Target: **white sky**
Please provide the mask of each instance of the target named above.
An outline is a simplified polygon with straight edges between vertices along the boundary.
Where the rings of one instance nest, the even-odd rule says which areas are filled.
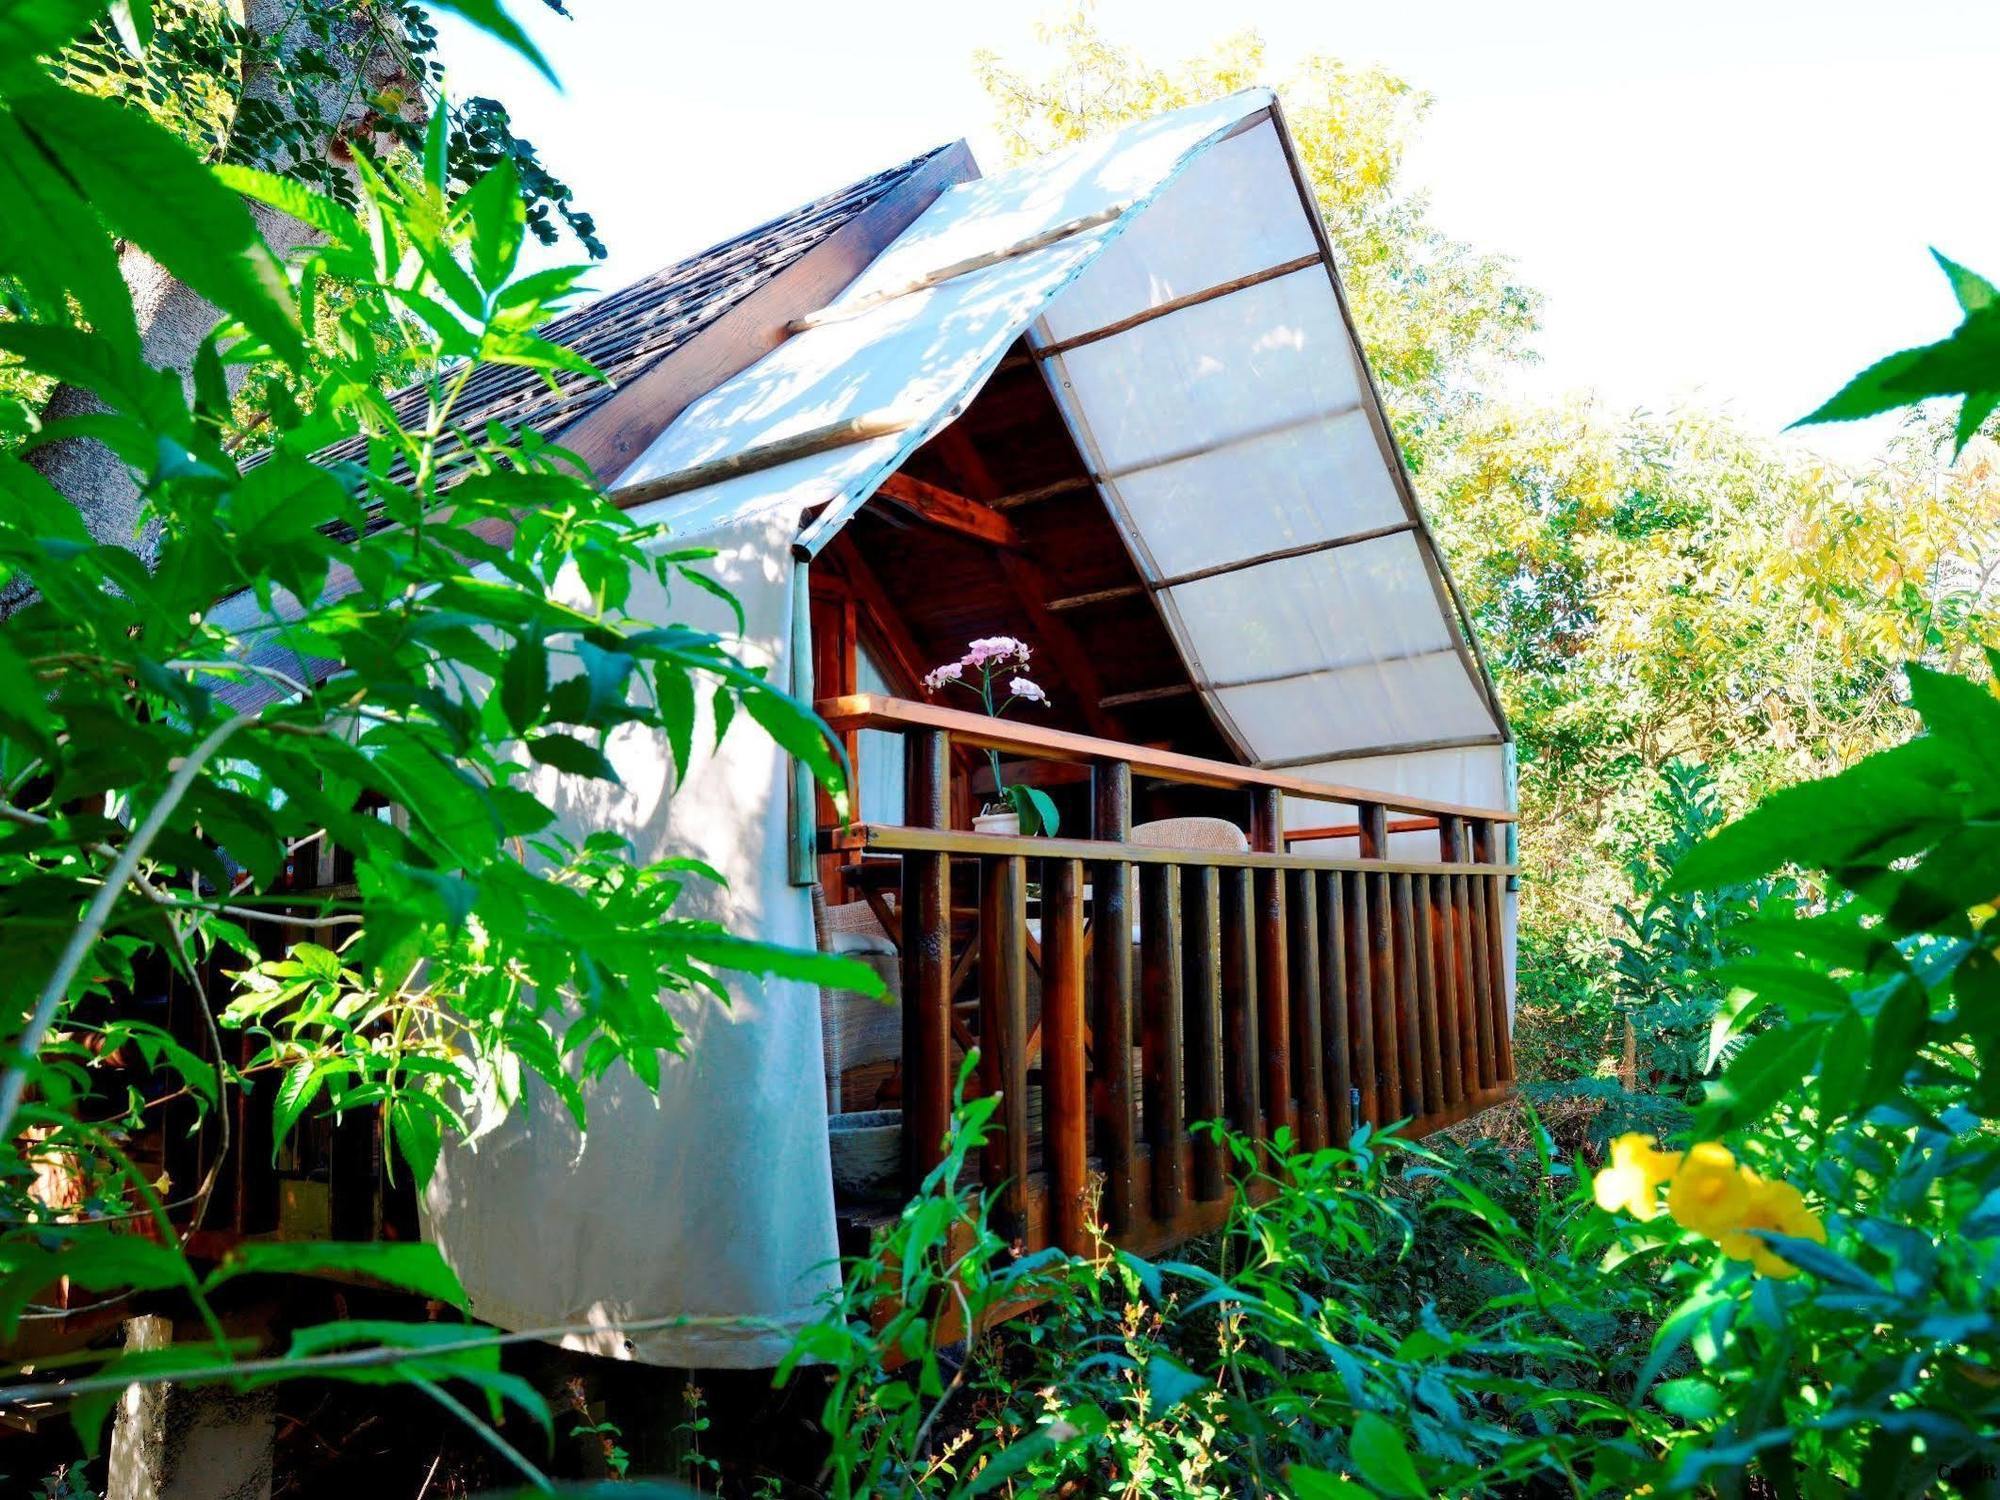
[[[1173,60],[1244,24],[1265,34],[1275,74],[1307,51],[1381,64],[1437,97],[1411,172],[1446,233],[1517,258],[1521,278],[1548,296],[1540,364],[1514,378],[1524,394],[1594,389],[1615,405],[1660,408],[1691,399],[1728,409],[1755,430],[1776,431],[1881,353],[1946,333],[1957,314],[1928,244],[2000,279],[2000,199],[1987,179],[2000,107],[2000,5],[1980,0],[1694,0],[1645,7],[1594,0],[1431,0],[1422,4],[1313,0],[1245,0],[1239,8],[1174,0],[1099,0],[1099,24],[1152,59]],[[611,256],[591,282],[606,291],[830,189],[962,135],[989,171],[1002,163],[969,59],[980,45],[1024,61],[1047,0],[811,2],[779,0],[697,7],[646,0],[569,0],[568,22],[533,0],[510,0],[564,81],[560,94],[486,38],[443,18],[453,92],[496,95],[596,219]],[[1805,430],[1800,440],[1837,457],[1861,458],[1884,433],[1880,423]]]

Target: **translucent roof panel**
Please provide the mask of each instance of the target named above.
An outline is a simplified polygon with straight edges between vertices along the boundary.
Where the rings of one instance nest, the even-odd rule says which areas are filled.
[[[1325,271],[1306,270],[1180,310],[1061,355],[1063,374],[1098,446],[1103,472],[1113,475],[1203,446],[1357,408],[1362,393],[1343,316]]]
[[[1123,476],[1115,486],[1131,530],[1146,539],[1141,568],[1154,579],[1169,578],[1333,537],[1358,534],[1403,521],[1406,515],[1365,412],[1350,411]],[[1232,496],[1227,527],[1205,525],[1216,495]]]
[[[1449,649],[1454,643],[1447,623],[1437,610],[1414,536],[1402,534],[1232,571],[1167,589],[1163,600],[1177,617],[1192,651],[1198,683],[1223,684],[1372,663],[1391,664],[1425,653]]]
[[[1188,165],[1168,196],[1129,228],[1119,254],[1101,257],[1050,310],[1046,328],[1053,342],[1095,330],[1142,311],[1318,252],[1309,221],[1295,209],[1296,193],[1282,151],[1276,147],[1274,122],[1267,120],[1210,148]],[[1189,224],[1189,214],[1199,214],[1199,223]]]
[[[1246,741],[1258,747],[1260,760],[1290,762],[1317,755],[1333,756],[1378,748],[1498,737],[1489,708],[1454,651],[1396,662],[1391,670],[1371,663],[1215,692],[1219,707]]]

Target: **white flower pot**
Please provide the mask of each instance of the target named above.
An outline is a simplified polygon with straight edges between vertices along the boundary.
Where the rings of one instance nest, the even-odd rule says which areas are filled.
[[[1021,833],[1019,815],[1013,811],[980,814],[973,819],[973,827],[976,832],[1014,837],[1019,837]]]

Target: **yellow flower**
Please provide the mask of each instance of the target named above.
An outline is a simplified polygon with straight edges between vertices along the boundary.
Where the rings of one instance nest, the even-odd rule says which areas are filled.
[[[1750,1182],[1749,1201],[1736,1229],[1716,1237],[1725,1254],[1736,1260],[1749,1260],[1758,1273],[1781,1279],[1797,1274],[1797,1267],[1774,1252],[1754,1231],[1763,1230],[1826,1243],[1826,1233],[1820,1217],[1807,1208],[1799,1191],[1786,1182],[1768,1182],[1746,1172]]]
[[[1716,1142],[1701,1142],[1690,1148],[1668,1187],[1667,1209],[1679,1225],[1716,1239],[1736,1227],[1750,1203],[1751,1187],[1729,1150]]]
[[[1680,1152],[1660,1152],[1652,1135],[1632,1133],[1619,1136],[1611,1143],[1610,1164],[1596,1174],[1593,1184],[1597,1205],[1609,1212],[1628,1211],[1641,1220],[1650,1220],[1658,1212],[1657,1189],[1673,1177],[1683,1159]]]

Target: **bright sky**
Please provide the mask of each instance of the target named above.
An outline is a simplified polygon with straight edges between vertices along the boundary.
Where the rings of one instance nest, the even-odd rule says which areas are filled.
[[[1775,432],[1881,353],[1946,333],[1957,313],[1927,245],[2000,278],[2000,198],[1986,181],[2000,95],[2000,7],[1982,0],[1692,0],[1647,7],[1590,0],[1432,0],[1415,6],[1335,0],[1239,0],[1236,6],[1173,0],[1099,0],[1098,22],[1151,58],[1175,59],[1244,24],[1265,34],[1275,72],[1309,51],[1387,67],[1437,98],[1411,173],[1446,233],[1516,257],[1522,278],[1548,296],[1540,366],[1516,378],[1524,393],[1595,390],[1617,405],[1663,408],[1691,399],[1728,409],[1753,428]],[[896,0],[840,5],[773,0],[694,8],[651,0],[570,0],[567,22],[533,0],[511,0],[566,86],[559,94],[492,42],[446,20],[444,50],[454,92],[496,95],[597,220],[612,257],[592,281],[606,291],[839,185],[962,135],[989,171],[1002,164],[970,58],[983,45],[1014,61],[1034,57],[1033,26],[1048,0],[995,0],[979,6]],[[1809,430],[1802,440],[1837,457],[1862,458],[1884,433],[1877,424]]]

